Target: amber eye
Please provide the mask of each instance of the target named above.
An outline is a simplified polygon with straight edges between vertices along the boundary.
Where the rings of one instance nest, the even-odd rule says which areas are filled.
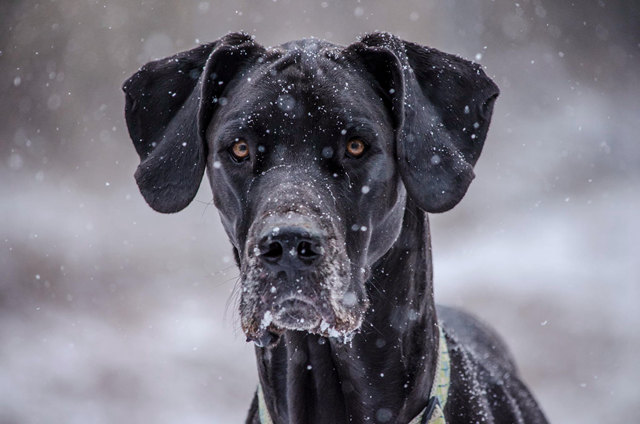
[[[361,140],[357,139],[352,139],[348,141],[346,150],[348,155],[355,158],[360,157],[364,152],[366,148],[366,147],[365,143]]]
[[[247,142],[241,139],[239,139],[233,144],[231,148],[231,152],[237,160],[243,160],[248,158],[250,153],[249,146]]]

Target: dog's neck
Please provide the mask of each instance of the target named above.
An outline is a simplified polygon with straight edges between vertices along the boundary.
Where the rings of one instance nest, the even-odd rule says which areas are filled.
[[[294,331],[285,332],[277,346],[270,349],[256,348],[260,382],[270,414],[274,423],[408,422],[421,412],[427,403],[436,365],[438,329],[433,294],[429,226],[426,214],[413,205],[407,205],[401,234],[392,247],[373,267],[371,277],[367,283],[371,304],[360,333],[349,343]]]

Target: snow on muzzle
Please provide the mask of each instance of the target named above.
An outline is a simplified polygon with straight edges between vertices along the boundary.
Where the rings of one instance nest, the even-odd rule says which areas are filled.
[[[284,213],[272,213],[256,221],[251,227],[241,266],[241,282],[242,288],[240,308],[242,326],[247,338],[260,346],[268,346],[274,344],[285,330],[298,330],[326,336],[347,339],[360,327],[366,306],[362,281],[355,281],[351,268],[351,263],[346,253],[343,240],[329,222],[323,222],[322,218],[305,208],[297,206]]]

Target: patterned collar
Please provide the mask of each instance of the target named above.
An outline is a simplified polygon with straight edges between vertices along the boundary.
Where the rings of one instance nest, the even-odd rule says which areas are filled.
[[[427,405],[418,416],[411,420],[409,424],[447,424],[443,413],[447,400],[450,381],[450,358],[445,336],[441,327],[439,325],[439,352],[436,369],[436,374],[434,378],[429,401]],[[258,409],[259,419],[261,424],[274,424],[267,409],[263,391],[260,383],[258,386]]]

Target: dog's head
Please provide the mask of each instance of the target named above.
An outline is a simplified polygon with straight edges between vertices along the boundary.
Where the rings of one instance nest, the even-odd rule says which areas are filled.
[[[264,48],[244,34],[230,34],[220,40],[146,65],[125,83],[127,126],[142,161],[135,175],[143,196],[159,212],[178,212],[191,202],[207,169],[215,201],[241,270],[241,323],[247,336],[261,345],[269,344],[285,329],[301,330],[332,337],[347,337],[359,328],[368,305],[366,281],[372,265],[388,251],[400,233],[407,196],[425,212],[447,211],[461,200],[474,176],[473,167],[482,149],[498,89],[478,65],[440,51],[405,42],[387,34],[372,34],[345,48],[314,39],[288,43],[275,48]]]

